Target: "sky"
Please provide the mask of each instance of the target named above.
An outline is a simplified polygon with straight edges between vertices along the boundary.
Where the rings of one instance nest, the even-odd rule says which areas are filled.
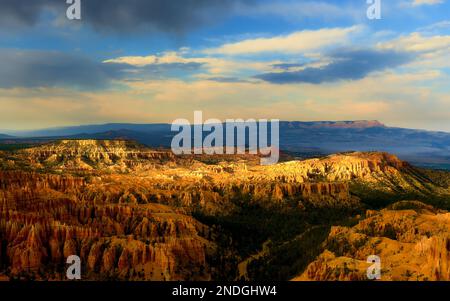
[[[296,0],[81,0],[81,20],[68,20],[66,0],[0,0],[0,130],[19,130],[76,125],[125,122],[134,123],[169,123],[176,119],[193,119],[193,111],[202,110],[205,119],[212,118],[223,120],[229,118],[278,119],[292,121],[378,120],[390,126],[450,131],[450,0],[381,0],[381,20],[367,18],[367,0],[324,1]]]

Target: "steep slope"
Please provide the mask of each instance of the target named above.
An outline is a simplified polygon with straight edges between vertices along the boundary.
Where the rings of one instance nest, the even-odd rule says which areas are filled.
[[[356,195],[370,205],[377,206],[385,206],[385,202],[400,197],[414,196],[427,199],[432,195],[436,197],[445,196],[447,200],[450,192],[448,183],[436,180],[436,173],[416,168],[392,155],[386,153],[372,152],[366,153],[353,152],[327,156],[320,159],[288,162],[271,167],[269,174],[282,174],[287,181],[305,182],[344,182],[349,184],[351,192]]]
[[[401,202],[379,212],[369,211],[364,219],[352,228],[344,227],[333,227],[325,244],[325,251],[312,263],[308,267],[305,272],[293,280],[366,280],[367,269],[372,264],[365,262],[370,255],[376,255],[381,258],[382,280],[409,280],[450,281],[450,213],[438,210],[419,202]]]

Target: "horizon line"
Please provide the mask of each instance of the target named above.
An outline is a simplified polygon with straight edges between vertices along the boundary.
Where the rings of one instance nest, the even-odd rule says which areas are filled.
[[[91,123],[71,125],[59,126],[52,126],[40,128],[18,129],[0,129],[0,134],[9,135],[30,133],[42,131],[52,131],[61,130],[80,127],[93,127],[97,126],[120,125],[147,126],[145,125],[171,125],[172,123],[163,122],[145,123],[121,122],[106,122],[104,123]],[[312,121],[290,120],[279,120],[280,123],[301,123],[305,124],[322,123],[333,123],[337,124],[342,123],[349,123],[368,122],[379,123],[379,127],[389,128],[396,129],[404,129],[428,132],[445,133],[450,134],[450,130],[433,130],[429,129],[408,127],[400,126],[391,126],[384,123],[376,119],[369,120],[361,119],[354,120],[318,120]],[[126,128],[119,129],[109,130],[104,132],[111,131],[126,130]],[[223,124],[227,123],[224,120]],[[196,125],[191,123],[190,123],[190,125]],[[272,119],[266,119],[269,121]],[[377,127],[376,125],[371,127]],[[82,132],[77,134],[83,134]]]

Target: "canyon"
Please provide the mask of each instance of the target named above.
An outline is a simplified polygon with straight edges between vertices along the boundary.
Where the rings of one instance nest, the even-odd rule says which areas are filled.
[[[299,161],[286,155],[281,163],[271,166],[260,166],[258,155],[188,155],[176,156],[166,149],[151,149],[132,141],[120,140],[61,140],[30,148],[0,152],[0,276],[12,279],[63,280],[65,276],[65,259],[72,254],[81,257],[84,280],[231,280],[242,279],[255,280],[261,277],[277,280],[360,280],[365,264],[359,261],[372,250],[382,254],[392,266],[388,280],[407,280],[416,277],[432,280],[449,278],[447,265],[448,213],[450,198],[448,174],[419,169],[387,153],[369,152],[350,152]],[[415,267],[406,272],[403,260],[411,249],[417,252]],[[408,200],[422,201],[412,203],[420,209],[398,210]],[[350,261],[355,268],[334,272]],[[385,235],[397,241],[388,241],[384,251]],[[358,238],[364,234],[364,245]],[[381,239],[377,247],[370,247]]]
[[[331,280],[347,281],[367,279],[366,272],[371,263],[367,263],[366,259],[374,253],[382,259],[382,280],[387,281],[450,281],[450,275],[450,213],[436,209],[417,201],[403,201],[395,204],[378,212],[374,211],[368,211],[365,218],[353,227],[333,227],[324,245],[326,250],[312,263],[308,267],[304,273],[293,280],[309,280],[310,281]]]

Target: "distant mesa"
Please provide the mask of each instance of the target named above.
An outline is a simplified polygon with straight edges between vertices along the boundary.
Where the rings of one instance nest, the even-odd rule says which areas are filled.
[[[292,128],[332,128],[353,129],[376,128],[384,128],[387,126],[382,123],[376,120],[361,120],[359,121],[327,121],[305,122],[287,122],[287,127]]]
[[[73,136],[80,137],[91,135],[100,135],[106,137],[111,136],[122,135],[153,134],[165,134],[170,133],[171,125],[169,124],[143,124],[121,123],[113,123],[109,124],[85,125],[67,127],[49,128],[39,130],[21,131],[17,131],[16,137],[69,137]],[[387,126],[376,120],[361,120],[357,121],[313,121],[309,122],[297,121],[280,121],[280,128],[309,128],[313,129],[342,128],[352,129],[365,128],[387,128]]]

